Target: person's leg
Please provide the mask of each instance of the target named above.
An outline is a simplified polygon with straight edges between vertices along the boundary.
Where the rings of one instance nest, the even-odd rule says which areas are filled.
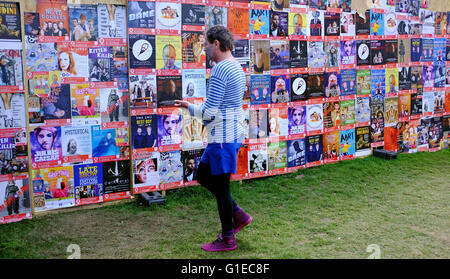
[[[210,165],[205,163],[201,162],[200,163],[198,167],[196,175],[194,178],[198,182],[203,186],[209,190],[216,198],[217,200],[217,195],[222,193],[219,193],[220,187],[216,187],[218,181],[216,177],[211,175]],[[229,196],[231,200],[233,212],[238,208],[239,208],[236,202],[232,198],[230,193]],[[228,179],[228,194],[229,192],[229,177]]]

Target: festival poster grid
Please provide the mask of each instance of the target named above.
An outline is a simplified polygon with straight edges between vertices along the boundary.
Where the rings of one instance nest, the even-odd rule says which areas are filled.
[[[72,168],[72,164],[105,162],[127,159],[129,155],[128,125],[128,79],[126,47],[126,6],[108,4],[84,5],[69,5],[63,0],[38,2],[37,13],[27,14],[26,29],[26,60],[27,78],[30,85],[30,126],[34,123],[39,124],[30,132],[32,165],[39,168],[55,167],[57,163]],[[103,201],[101,185],[84,187],[76,190],[77,205]],[[42,128],[53,131],[52,137],[47,136],[51,142],[46,144],[45,139],[37,138],[35,131]],[[129,189],[120,188],[125,193],[118,196],[129,197]],[[35,195],[35,200],[39,200],[42,196]],[[47,209],[58,208],[57,204],[52,207]]]
[[[371,26],[371,29],[375,28],[373,27],[375,26]],[[388,22],[388,19],[386,19],[386,22]],[[371,30],[372,32],[375,30]],[[374,16],[373,18],[375,18]],[[386,25],[388,25],[387,23]],[[376,25],[375,27],[377,27]],[[379,26],[378,28],[380,28]],[[376,23],[376,22],[375,21],[375,23]],[[387,27],[386,28],[387,30]],[[387,85],[387,84],[386,83],[386,85]],[[387,88],[386,87],[386,89],[387,89]],[[184,90],[183,89],[183,91],[184,91]]]

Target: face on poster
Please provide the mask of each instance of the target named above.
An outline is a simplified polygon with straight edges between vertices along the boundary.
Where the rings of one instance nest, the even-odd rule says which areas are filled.
[[[30,132],[30,144],[32,159],[32,163],[37,163],[53,161],[57,161],[61,160],[62,153],[61,146],[61,127],[51,127],[43,126],[36,128]]]
[[[288,36],[288,13],[284,12],[271,11],[270,16],[270,26],[269,35],[272,37],[281,37]]]
[[[90,88],[90,84],[72,84],[71,87],[72,109],[72,118],[77,118],[100,117],[100,110],[99,106],[100,104],[99,89],[94,88]]]
[[[325,73],[325,97],[335,97],[340,95],[340,90],[341,78],[339,73],[337,72],[331,72],[329,73]]]
[[[187,4],[182,4],[182,24],[185,25],[193,25],[204,26],[205,24],[205,6],[203,5]]]
[[[132,116],[131,121],[131,126],[133,141],[132,146],[134,149],[145,148],[149,148],[156,147],[158,142],[157,141],[158,126],[157,125],[157,115],[142,115],[140,116]]]
[[[325,41],[325,53],[327,54],[326,67],[339,67],[340,63],[340,46],[339,41]]]
[[[356,63],[356,50],[355,41],[341,41],[341,65],[351,65]]]
[[[182,76],[157,76],[157,97],[158,107],[173,106],[175,100],[182,100]]]
[[[67,1],[61,0],[39,0],[36,6],[37,7],[36,11],[40,16],[41,32],[40,36],[68,36],[69,26],[69,12],[68,10]]]
[[[98,33],[100,38],[126,38],[127,31],[126,28],[126,7],[122,5],[108,4],[100,4],[97,6],[98,14]]]
[[[161,146],[177,144],[181,144],[182,138],[182,129],[181,114],[174,112],[175,113],[164,115],[158,115],[158,146]]]
[[[205,46],[205,36],[203,32],[191,31],[182,31],[182,59],[183,63],[205,63],[206,59]],[[237,40],[236,39],[235,44]],[[248,40],[247,43],[248,46]]]
[[[145,1],[129,1],[128,6],[128,28],[148,28],[150,29],[155,28],[155,2]]]
[[[288,41],[279,41],[271,40],[270,43],[270,68],[273,69],[284,69],[289,68],[289,61],[290,57],[289,52],[289,45]]]
[[[324,13],[321,11],[315,10],[317,11],[309,11],[308,14],[308,36],[323,36],[324,34]]]
[[[120,150],[116,143],[116,129],[101,129],[100,125],[95,125],[91,126],[92,130],[92,153],[93,157],[115,156],[120,154]]]
[[[300,166],[305,164],[305,139],[300,139],[298,140],[289,140],[287,143],[287,163],[288,167],[291,167]]]
[[[355,13],[345,13],[345,12],[341,14],[340,25],[341,36],[355,36]]]
[[[61,130],[62,136],[62,156],[68,156],[87,155],[91,154],[92,149],[91,142],[91,130],[90,126],[78,127],[62,126]]]
[[[88,49],[86,48],[81,48],[63,47],[58,45],[58,69],[61,73],[61,78],[80,77],[89,77],[89,66]]]
[[[307,105],[306,108],[307,109],[306,114],[306,127],[307,131],[310,131],[323,130],[323,109],[321,104],[316,104],[318,105]]]
[[[160,182],[158,165],[159,165],[159,152],[153,152],[148,154],[145,158],[138,159],[133,161],[134,185],[134,187],[154,186],[158,186]]]
[[[269,35],[270,18],[269,17],[269,10],[262,10],[250,9],[249,14],[250,29],[249,30],[250,34],[255,35]]]
[[[157,2],[155,8],[156,23],[155,26],[156,29],[167,30],[177,30],[181,31],[181,3],[159,2]]]
[[[289,13],[289,23],[288,27],[289,35],[304,36],[306,36],[308,27],[307,20],[307,14],[299,13]]]
[[[339,36],[340,34],[340,14],[336,13],[331,13],[325,12],[324,17],[324,21],[325,27],[324,25],[325,36]]]
[[[156,65],[157,69],[166,70],[177,69],[181,69],[182,61],[182,44],[180,36],[167,36],[157,35],[156,38],[156,52],[158,55],[156,58]]]
[[[130,69],[137,68],[143,68],[150,69],[155,68],[156,64],[156,47],[155,36],[153,35],[129,34],[130,61]]]
[[[7,41],[11,40],[20,41],[21,39],[21,27],[20,16],[19,3],[0,2],[0,41]]]
[[[182,73],[182,98],[206,98],[206,83],[205,81],[206,77],[206,73],[205,69],[184,69]]]
[[[0,182],[0,193],[3,193],[0,196],[0,217],[14,216],[14,215],[26,213],[31,213],[31,207],[30,202],[26,202],[26,195],[30,195],[29,188],[29,183],[28,179],[18,179],[16,180],[8,180]]]
[[[41,106],[43,110],[43,115],[45,120],[54,119],[71,119],[71,94],[69,85],[64,85],[62,86],[56,86],[51,88],[49,95],[41,97]]]
[[[98,37],[98,26],[97,17],[98,19],[97,10],[97,5],[80,5],[70,4],[69,7],[70,38],[73,41],[96,41]]]
[[[397,24],[396,15],[393,11],[389,11],[389,12],[385,14],[385,35],[397,35],[398,33],[398,28]]]
[[[23,85],[23,80],[22,59],[22,51],[18,50],[8,49],[2,49],[0,52],[0,86],[18,86]]]
[[[289,94],[290,88],[289,75],[283,75],[279,76],[271,76],[271,87],[272,91],[271,95],[272,99],[272,103],[285,103],[289,101]]]
[[[372,35],[379,36],[384,35],[384,14],[380,13],[376,13],[371,10],[370,15],[370,35]]]
[[[227,27],[228,23],[228,17],[227,19],[228,10],[226,7],[212,6],[205,6],[206,10],[205,15],[205,20],[208,28],[212,27],[216,25],[221,25]]]

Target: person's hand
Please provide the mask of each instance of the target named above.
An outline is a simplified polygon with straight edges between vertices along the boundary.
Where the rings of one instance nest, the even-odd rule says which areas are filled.
[[[190,104],[189,102],[181,100],[175,100],[174,99],[175,103],[174,105],[178,107],[182,107],[187,109]]]

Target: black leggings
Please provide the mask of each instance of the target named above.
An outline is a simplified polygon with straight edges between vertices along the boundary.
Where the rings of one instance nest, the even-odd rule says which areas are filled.
[[[203,186],[209,190],[215,197],[217,201],[218,211],[222,226],[222,232],[229,232],[233,230],[233,211],[237,205],[231,196],[230,191],[230,173],[226,173],[218,175],[212,175],[211,172],[210,165],[200,162],[197,172],[196,176],[196,180]]]

